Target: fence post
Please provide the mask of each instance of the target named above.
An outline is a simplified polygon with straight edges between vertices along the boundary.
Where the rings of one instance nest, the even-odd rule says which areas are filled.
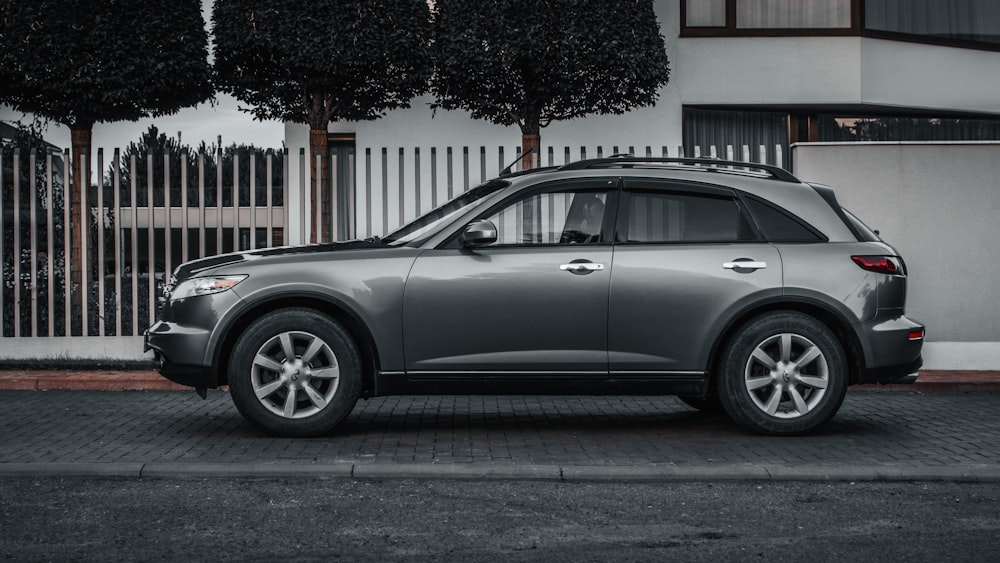
[[[132,325],[132,335],[138,335],[139,331],[138,311],[139,307],[138,280],[139,271],[138,264],[138,204],[137,167],[136,156],[133,152],[130,156],[129,166],[131,211],[130,215],[131,221],[131,263],[132,267],[131,276]]]
[[[30,302],[30,336],[38,336],[37,317],[38,286],[37,271],[37,201],[36,166],[37,158],[36,151],[33,147],[29,153],[29,218],[31,222],[29,226],[30,256],[29,260],[30,274]]]
[[[103,191],[103,149],[98,147],[97,156],[97,167],[98,171],[97,180],[97,215],[95,223],[96,229],[97,265],[97,279],[95,280],[98,290],[97,316],[98,336],[105,336],[105,307],[104,244],[104,221],[105,215]]]
[[[20,150],[16,147],[13,152],[13,199],[12,203],[13,239],[12,253],[13,273],[12,293],[14,307],[13,316],[13,336],[20,336],[20,290],[21,286],[20,279],[20,257],[21,253],[20,240]]]
[[[46,233],[47,237],[46,251],[47,261],[47,315],[47,333],[50,337],[55,335],[54,327],[55,321],[54,309],[55,305],[54,299],[55,291],[54,258],[54,200],[53,196],[54,190],[52,168],[53,160],[51,152],[47,152],[46,157],[46,205],[47,211],[46,215],[47,225]]]
[[[122,251],[121,247],[122,225],[121,218],[120,169],[120,150],[116,148],[113,153],[112,172],[112,181],[114,213],[114,219],[112,224],[114,241],[115,300],[115,336],[122,336],[122,309],[121,305],[122,289],[121,285],[122,279],[121,273],[123,269],[121,263]]]

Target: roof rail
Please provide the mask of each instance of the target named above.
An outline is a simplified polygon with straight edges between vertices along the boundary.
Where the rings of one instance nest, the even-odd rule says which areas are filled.
[[[732,161],[709,158],[636,157],[629,155],[612,155],[611,157],[576,161],[562,166],[559,170],[574,170],[618,166],[627,166],[633,164],[673,164],[696,165],[710,171],[722,171],[722,167],[759,170],[768,173],[776,180],[795,183],[801,183],[799,179],[784,169],[770,165],[747,162]]]

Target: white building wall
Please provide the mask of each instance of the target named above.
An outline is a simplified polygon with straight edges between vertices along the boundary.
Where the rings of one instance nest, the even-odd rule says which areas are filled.
[[[994,94],[1000,89],[1000,56],[993,52],[857,37],[701,37],[680,39],[677,43],[675,81],[679,89],[681,103],[687,105],[865,105],[1000,114],[1000,98]]]
[[[996,184],[1000,173],[1000,143],[808,143],[792,145],[796,176],[833,186],[842,205],[852,211],[899,251],[906,261],[909,274],[907,315],[927,325],[925,364],[926,369],[1000,369],[1000,280],[1000,224],[995,220],[1000,211],[1000,190]]]
[[[862,39],[860,76],[862,85],[862,102],[881,105],[993,113],[1000,113],[1000,54],[995,52],[873,39]]]
[[[857,102],[861,99],[861,79],[859,71],[861,53],[859,37],[748,37],[726,38],[712,37],[708,38],[685,38],[678,40],[676,81],[683,104],[739,105],[773,104],[815,104]]]

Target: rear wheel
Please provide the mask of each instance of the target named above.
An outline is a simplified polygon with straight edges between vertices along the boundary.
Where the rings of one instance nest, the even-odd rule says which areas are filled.
[[[751,321],[730,341],[724,352],[719,384],[721,401],[726,410],[738,424],[754,432],[775,435],[795,435],[808,433],[821,427],[835,415],[845,397],[848,379],[847,362],[842,346],[830,329],[815,318],[797,312],[780,312],[764,315]]]
[[[291,308],[274,311],[253,322],[238,339],[232,353],[228,375],[231,394],[238,410],[252,423],[270,434],[288,436],[314,436],[327,433],[346,417],[353,408],[360,394],[360,360],[356,345],[341,325],[328,316],[309,309]]]

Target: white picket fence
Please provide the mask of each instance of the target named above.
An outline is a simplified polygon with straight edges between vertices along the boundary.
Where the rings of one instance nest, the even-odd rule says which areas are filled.
[[[359,147],[355,173],[356,181],[352,199],[354,203],[350,234],[361,237],[386,234],[460,193],[495,177],[522,156],[519,144],[496,147]],[[590,158],[602,158],[617,154],[628,154],[641,157],[707,157],[735,161],[762,163],[784,167],[784,160],[781,146],[776,146],[774,162],[768,162],[767,147],[727,146],[720,150],[715,147],[692,147],[685,151],[684,147],[652,146],[591,145],[568,147],[543,146],[541,150],[541,166],[556,166]],[[516,163],[512,170],[521,170],[520,165]]]
[[[134,157],[121,169],[118,149],[108,161],[101,149],[84,163],[92,188],[82,195],[80,217],[72,217],[63,197],[71,181],[68,150],[59,155],[0,151],[0,232],[4,233],[0,246],[0,334],[4,337],[69,336],[138,336],[156,319],[161,286],[180,262],[225,252],[287,244],[294,238],[307,242],[313,232],[341,233],[341,238],[362,238],[389,232],[459,194],[500,174],[509,164],[519,171],[520,146],[494,147],[359,147],[346,163],[328,155],[331,172],[347,165],[346,181],[338,182],[333,172],[328,186],[316,186],[322,167],[321,157],[269,152],[234,156],[230,168],[223,169],[221,153],[215,154],[215,174],[206,173],[206,154],[194,155],[193,165],[187,157],[146,158],[145,185],[136,181],[141,171]],[[568,147],[542,146],[541,165],[556,166],[579,160],[625,154],[646,157],[711,157],[784,166],[780,145],[775,162],[768,162],[765,147],[692,148],[640,146],[591,145]],[[70,220],[81,222],[81,282],[71,283]],[[310,214],[311,207],[320,205],[319,192],[325,191],[331,225],[322,230],[322,213]],[[297,158],[298,176],[290,179],[291,158]]]

